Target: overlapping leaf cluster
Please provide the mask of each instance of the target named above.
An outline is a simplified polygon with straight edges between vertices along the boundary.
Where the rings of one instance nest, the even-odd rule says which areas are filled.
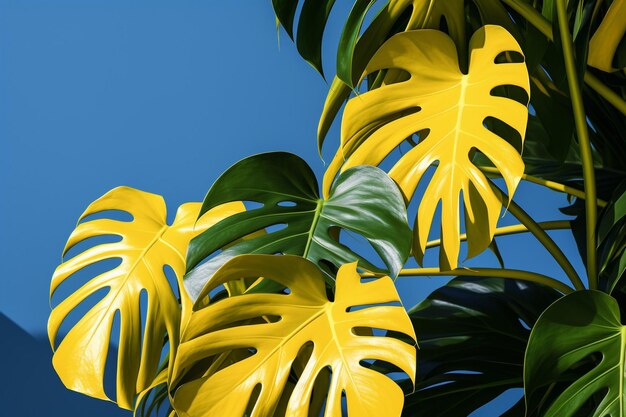
[[[467,416],[512,388],[524,388],[524,395],[502,416],[625,416],[626,331],[620,318],[626,304],[626,169],[626,40],[626,0],[561,0],[354,0],[337,46],[337,68],[319,121],[318,138],[320,153],[332,123],[344,105],[337,148],[320,184],[307,162],[282,151],[251,156],[234,164],[212,184],[203,202],[182,204],[170,226],[162,197],[123,186],[110,191],[88,207],[68,241],[63,260],[52,277],[51,297],[59,298],[48,321],[55,368],[66,387],[147,416],[167,403],[169,416],[281,417],[286,416]],[[530,232],[562,268],[572,287],[542,273],[502,268],[459,268],[462,242],[466,241],[468,259],[491,247],[499,257],[495,236]],[[323,75],[322,40],[335,0],[272,0],[278,22],[293,40],[302,57]],[[573,220],[537,222],[512,199],[522,179],[569,194],[572,204],[564,210]],[[460,275],[406,312],[393,282],[399,275]],[[546,231],[565,228],[572,231],[586,268],[586,284]],[[120,328],[115,395],[105,392],[104,371],[114,322]],[[406,268],[411,255],[421,267],[427,247],[440,246],[437,267]],[[497,228],[504,208],[521,224]],[[407,208],[413,200],[418,206],[415,222],[409,222]],[[110,211],[124,212],[132,218],[124,221]],[[427,240],[438,225],[440,240]],[[345,236],[359,236],[360,245]]]

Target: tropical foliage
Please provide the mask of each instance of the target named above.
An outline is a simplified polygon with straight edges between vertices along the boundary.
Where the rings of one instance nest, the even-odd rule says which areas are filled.
[[[353,0],[337,45],[337,67],[321,115],[317,134],[320,153],[335,118],[340,125],[339,144],[320,184],[309,166],[298,156],[282,152],[255,155],[235,163],[212,184],[203,202],[182,204],[170,226],[162,197],[127,187],[115,188],[88,206],[67,243],[63,260],[52,277],[51,296],[69,283],[73,290],[53,307],[48,326],[55,368],[66,387],[147,416],[167,404],[169,416],[211,417],[352,416],[467,416],[511,388],[523,388],[523,395],[502,416],[626,416],[626,330],[622,319],[626,306],[626,0]],[[322,42],[335,0],[271,0],[278,23],[293,40],[301,56],[324,77]],[[557,262],[568,282],[537,272],[506,268],[495,240],[498,236],[530,233]],[[570,204],[562,210],[571,220],[537,221],[516,202],[514,193],[522,180],[568,195]],[[455,276],[413,308],[404,309],[395,285],[397,276]],[[120,327],[114,400],[105,393],[104,374],[114,322]],[[568,229],[576,241],[586,271],[583,277],[547,232]],[[464,267],[459,255],[464,241],[468,259],[490,248],[500,259],[501,268]],[[83,302],[97,300],[62,338],[59,329]],[[438,267],[424,266],[425,251],[439,246]],[[498,220],[506,210],[519,224],[498,227]],[[414,221],[407,216],[412,204],[417,207]],[[358,235],[361,244],[344,238]]]

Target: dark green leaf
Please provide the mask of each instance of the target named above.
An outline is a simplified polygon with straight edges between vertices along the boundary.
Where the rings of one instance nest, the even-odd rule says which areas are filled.
[[[419,342],[417,381],[416,391],[407,396],[403,415],[414,417],[433,417],[466,416],[478,408],[488,403],[506,390],[523,386],[523,358],[530,330],[543,310],[560,297],[560,293],[553,289],[532,283],[494,278],[477,278],[457,277],[409,311]],[[523,416],[524,407],[517,404],[505,416]]]
[[[500,251],[497,243],[495,237],[489,245],[489,248],[496,257],[501,268],[505,268],[505,265],[503,257]]]
[[[277,18],[280,23],[285,29],[290,38],[293,39],[293,29],[295,16],[298,4],[298,0],[272,0],[273,8]]]
[[[620,184],[615,191],[613,197],[607,206],[601,211],[598,222],[597,235],[597,247],[600,276],[600,288],[611,294],[615,289],[622,291],[626,290],[622,281],[624,277],[626,269],[626,252],[624,249],[626,245],[626,181]]]
[[[526,137],[524,157],[550,159],[557,163],[564,162],[573,144],[574,120],[569,96],[562,92],[550,79],[541,66],[536,66],[531,72],[530,82],[531,90],[531,104],[536,114],[530,116]]]
[[[305,0],[300,15],[296,38],[296,46],[301,56],[308,62],[324,77],[324,73],[322,63],[322,40],[328,17],[336,0]]]
[[[349,87],[353,88],[353,71],[352,66],[354,51],[360,32],[362,26],[367,13],[370,8],[377,0],[356,0],[346,22],[340,38],[337,53],[337,77],[345,83]]]
[[[543,417],[566,417],[583,415],[580,410],[585,410],[585,416],[596,417],[616,417],[626,415],[624,385],[626,330],[622,325],[617,301],[605,293],[587,290],[575,292],[558,300],[543,313],[532,330],[525,359],[525,384],[528,412]],[[568,382],[563,386],[562,381]]]
[[[365,238],[381,258],[392,275],[397,275],[407,258],[410,250],[411,233],[408,224],[404,200],[396,184],[380,169],[369,166],[356,167],[346,171],[335,181],[327,201],[321,199],[314,174],[302,159],[290,153],[278,152],[256,155],[239,161],[219,177],[206,196],[200,214],[224,203],[235,201],[252,201],[263,205],[224,219],[191,241],[188,251],[185,284],[191,295],[195,297],[215,270],[231,257],[241,254],[290,254],[302,256],[323,267],[327,262],[336,267],[358,259],[361,267],[374,271],[383,271],[338,241],[338,229],[353,232]],[[270,227],[265,234],[249,236]]]

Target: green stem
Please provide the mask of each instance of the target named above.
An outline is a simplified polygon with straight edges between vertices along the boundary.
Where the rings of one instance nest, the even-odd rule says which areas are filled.
[[[608,87],[601,81],[591,73],[586,71],[584,75],[584,80],[586,84],[624,115],[626,116],[626,101],[612,90]]]
[[[510,235],[528,232],[528,228],[522,224],[512,225],[495,228],[494,236],[501,236]],[[539,227],[544,230],[557,230],[570,229],[571,225],[570,221],[564,220],[559,221],[554,221],[538,222]],[[441,245],[441,239],[437,239],[427,242],[426,248],[436,247]],[[464,233],[459,236],[460,241],[467,241],[467,235]]]
[[[553,288],[566,294],[570,293],[574,291],[571,287],[553,278],[537,273],[527,271],[511,269],[489,268],[475,268],[469,269],[461,268],[449,271],[442,271],[437,268],[407,268],[400,271],[399,276],[458,276],[481,277],[492,277],[522,280],[542,284]],[[361,276],[366,277],[378,276],[370,273],[366,273]]]
[[[324,199],[318,199],[314,215],[314,219],[309,230],[307,240],[306,246],[302,256],[306,258],[308,254],[311,244],[313,240],[313,235],[318,222],[320,217],[324,202]]]
[[[560,191],[574,196],[583,199],[587,199],[587,194],[582,191],[558,182],[543,179],[529,175],[524,175],[523,179],[530,182],[547,187],[556,191]],[[596,197],[596,205],[600,207],[605,207],[607,204],[607,202]]]
[[[560,266],[568,277],[570,281],[577,290],[585,289],[585,287],[576,271],[568,259],[551,237],[541,227],[536,221],[516,203],[512,200],[492,182],[490,181],[491,187],[500,199],[503,205],[508,205],[508,211],[524,225],[546,249]]]
[[[547,188],[574,196],[585,200],[586,196],[585,192],[558,182],[547,180],[527,174],[522,174],[522,180],[523,180],[544,186]],[[496,168],[488,167],[479,167],[485,173],[502,176]],[[605,201],[600,199],[596,199],[596,204],[600,207],[605,207],[608,203]]]
[[[569,29],[567,11],[567,0],[557,0],[556,5],[559,30],[562,43],[568,84],[575,120],[575,126],[579,142],[579,146],[582,162],[585,193],[586,222],[587,266],[588,281],[590,289],[597,289],[596,245],[596,238],[595,233],[597,213],[595,175],[590,141],[587,128],[586,116],[581,91],[578,80],[573,49],[573,42]]]
[[[501,0],[518,13],[552,42],[554,39],[551,23],[533,7],[529,4],[521,0]],[[584,79],[585,83],[598,94],[614,106],[617,110],[626,116],[626,101],[613,91],[592,74],[585,70]]]

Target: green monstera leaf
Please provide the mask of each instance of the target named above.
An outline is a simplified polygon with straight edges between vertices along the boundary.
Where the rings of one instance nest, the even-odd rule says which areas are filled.
[[[533,283],[495,278],[480,278],[458,277],[433,293],[409,312],[420,343],[416,390],[405,400],[405,415],[434,417],[456,415],[468,415],[509,389],[523,387],[523,359],[530,330],[544,309],[560,297],[560,293],[554,289]],[[508,415],[523,415],[523,400],[510,410]]]
[[[303,3],[299,16],[295,42],[300,55],[316,69],[319,73],[323,75],[322,59],[322,40],[329,15],[335,4],[335,0],[324,0],[320,1],[308,0],[272,0],[272,5],[276,15],[277,23],[283,26],[290,38],[294,39],[294,24],[299,3]]]
[[[613,197],[607,206],[602,210],[598,223],[597,239],[598,247],[598,256],[601,288],[611,293],[616,290],[624,292],[624,284],[622,281],[626,271],[626,180],[615,191]]]
[[[197,296],[209,277],[227,260],[239,254],[271,254],[280,253],[302,256],[327,269],[358,260],[359,266],[371,271],[385,272],[340,242],[338,238],[341,230],[353,232],[365,238],[382,259],[391,275],[396,276],[408,257],[411,239],[403,197],[396,185],[382,170],[368,166],[358,167],[347,171],[336,180],[327,199],[321,199],[315,175],[304,160],[292,154],[280,152],[255,155],[240,161],[227,170],[212,186],[203,203],[201,214],[227,202],[238,201],[249,201],[263,204],[258,208],[252,208],[245,213],[227,218],[200,235],[190,243],[187,259],[188,273],[185,278],[185,284],[192,297]],[[268,233],[250,237],[254,233],[265,229]]]
[[[596,290],[577,291],[555,302],[542,314],[531,333],[526,354],[524,368],[528,415],[547,417],[566,417],[583,415],[593,417],[621,417],[626,415],[625,376],[626,327],[622,325],[618,302],[612,297]]]
[[[411,391],[413,382],[406,380],[404,384],[409,393],[406,398],[402,416],[421,417],[467,416],[510,389],[523,387],[523,364],[526,345],[532,327],[542,312],[562,295],[557,290],[534,283],[496,278],[456,277],[444,286],[436,290],[408,312],[417,334],[419,345],[415,391]],[[511,417],[524,417],[524,404],[522,399],[503,415]],[[389,367],[381,364],[388,372],[394,372]]]

